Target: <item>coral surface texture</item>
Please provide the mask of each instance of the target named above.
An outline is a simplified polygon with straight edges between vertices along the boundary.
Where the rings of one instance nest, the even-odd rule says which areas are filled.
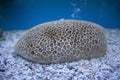
[[[59,20],[57,21],[49,22],[38,25],[27,31],[20,39],[16,44],[14,48],[15,48],[15,52],[19,54],[21,56],[27,59],[35,62],[44,63],[55,63],[72,61],[76,60],[85,59],[89,59],[104,56],[106,52],[107,45],[106,38],[106,34],[104,28],[94,23],[86,21],[72,20]]]

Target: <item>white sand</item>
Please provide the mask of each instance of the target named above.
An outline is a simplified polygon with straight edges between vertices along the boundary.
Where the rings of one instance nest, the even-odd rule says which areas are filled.
[[[107,54],[103,57],[98,58],[89,60],[83,60],[66,63],[54,64],[46,65],[30,62],[15,54],[13,47],[16,42],[20,37],[20,36],[24,34],[25,31],[6,31],[3,36],[0,40],[0,80],[119,80],[120,78],[120,30],[118,29],[115,30],[106,30],[107,32],[108,47]]]

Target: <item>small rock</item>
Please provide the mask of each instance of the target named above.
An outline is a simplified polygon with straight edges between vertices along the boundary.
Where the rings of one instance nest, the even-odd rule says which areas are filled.
[[[0,37],[2,37],[3,31],[0,27]]]

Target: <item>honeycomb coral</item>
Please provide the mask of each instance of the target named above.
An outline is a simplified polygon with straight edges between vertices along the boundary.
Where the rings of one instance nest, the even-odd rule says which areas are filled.
[[[78,60],[83,59],[89,59],[99,57],[105,55],[106,51],[107,44],[106,41],[105,30],[100,26],[94,23],[89,22],[85,21],[73,20],[58,20],[60,21],[56,21],[44,23],[36,26],[31,29],[25,33],[15,45],[15,52],[21,56],[31,61],[42,63],[56,63],[70,61]]]

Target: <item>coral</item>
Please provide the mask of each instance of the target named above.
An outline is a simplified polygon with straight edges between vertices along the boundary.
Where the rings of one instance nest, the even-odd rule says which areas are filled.
[[[86,21],[72,20],[58,20],[60,21],[56,21],[44,23],[36,26],[26,32],[15,45],[14,48],[16,53],[25,58],[31,61],[42,63],[56,63],[70,61],[78,60],[83,59],[88,59],[100,57],[104,55],[105,55],[107,46],[105,31],[102,27],[94,23]]]

